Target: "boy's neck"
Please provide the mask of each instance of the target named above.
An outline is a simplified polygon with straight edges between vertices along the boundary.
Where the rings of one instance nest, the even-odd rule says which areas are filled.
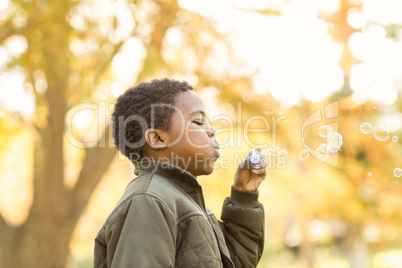
[[[191,159],[185,159],[176,154],[172,152],[169,153],[171,154],[161,154],[159,153],[150,155],[146,155],[140,160],[142,161],[144,160],[158,162],[166,163],[170,165],[175,166],[181,169],[188,171],[189,166],[191,162]]]

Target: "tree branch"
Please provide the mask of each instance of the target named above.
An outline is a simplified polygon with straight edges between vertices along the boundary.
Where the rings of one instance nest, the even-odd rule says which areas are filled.
[[[2,30],[0,30],[0,44],[1,44],[9,37],[13,35],[20,34],[24,32],[26,30],[27,26],[14,30],[10,28],[12,27],[7,26],[11,24],[12,19],[10,17],[10,20],[5,23],[4,24],[4,25],[1,25]],[[6,26],[4,26],[5,24]]]
[[[138,74],[137,82],[143,81],[148,77],[152,75],[156,72],[158,68],[164,67],[165,63],[163,58],[161,55],[161,49],[163,44],[163,40],[167,30],[173,25],[177,17],[177,13],[179,9],[177,0],[171,1],[162,1],[158,2],[161,11],[155,19],[157,21],[154,27],[154,30],[151,35],[151,40],[148,46],[147,54],[143,61],[143,67],[142,71]]]
[[[75,215],[79,216],[85,208],[87,204],[91,194],[108,168],[116,153],[116,149],[107,147],[111,138],[109,131],[105,131],[100,144],[106,144],[105,148],[96,147],[96,148],[86,149],[86,155],[84,159],[82,168],[77,182],[72,193],[72,202],[74,202],[74,211]],[[160,54],[154,55],[155,51],[159,52],[162,45],[163,38],[166,32],[176,19],[176,14],[178,10],[178,5],[176,0],[168,2],[160,2],[161,8],[164,11],[154,29],[151,42],[148,48],[147,58],[151,57],[160,59]],[[124,43],[123,41],[118,44],[110,57],[105,62],[101,68],[97,72],[98,77],[100,76],[112,60],[114,56],[120,49]],[[153,71],[144,66],[144,67],[138,76],[138,81],[150,74]],[[107,126],[105,130],[109,130]],[[100,79],[95,79],[96,81]]]
[[[101,138],[102,144],[106,144],[106,147],[102,147],[90,148],[86,149],[86,154],[84,159],[82,168],[80,172],[78,180],[75,187],[72,191],[72,200],[71,200],[74,204],[74,214],[79,216],[82,212],[86,206],[91,195],[97,185],[107,170],[111,162],[116,154],[116,149],[108,147],[109,141],[111,139],[107,126],[106,128],[105,135]]]
[[[262,10],[255,9],[243,8],[235,8],[238,10],[247,12],[251,13],[255,13],[263,15],[278,16],[282,15],[280,9],[267,8]]]
[[[98,81],[99,79],[102,75],[107,69],[112,61],[114,57],[119,51],[124,44],[126,40],[119,42],[115,47],[113,51],[109,57],[100,65],[101,67],[96,70],[95,73],[94,77],[94,81]]]
[[[0,213],[0,234],[4,233],[5,232],[7,233],[10,229],[9,225],[7,224],[5,220]],[[0,236],[3,237],[3,235]]]
[[[0,31],[0,43],[2,43],[9,37],[13,35],[17,35],[22,34],[26,31],[31,27],[35,27],[36,23],[36,21],[41,19],[44,11],[46,9],[48,0],[38,0],[40,1],[35,1],[31,3],[33,7],[33,10],[27,12],[30,14],[34,14],[32,16],[28,17],[25,26],[22,27],[17,29],[11,29],[11,24],[14,17],[11,17],[7,22],[2,25],[1,25],[0,29],[2,29],[2,31]],[[8,27],[3,26],[8,24]]]

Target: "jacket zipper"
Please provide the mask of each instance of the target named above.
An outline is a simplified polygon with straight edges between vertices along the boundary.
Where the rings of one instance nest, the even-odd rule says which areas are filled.
[[[223,262],[223,258],[227,258],[224,254],[220,244],[219,241],[218,237],[214,228],[213,229],[213,224],[205,208],[205,202],[202,191],[201,194],[201,195],[203,207],[203,212],[204,212],[206,217],[213,232],[217,243],[218,247],[222,260],[222,265],[224,264]],[[228,260],[231,266],[234,267],[234,266],[231,260],[230,259]]]
[[[187,195],[189,199],[193,201],[196,205],[200,207],[204,215],[207,218],[209,225],[211,228],[214,234],[215,239],[218,246],[219,252],[221,256],[222,261],[222,265],[224,265],[223,258],[225,258],[230,265],[231,267],[235,267],[233,263],[229,258],[224,255],[223,251],[219,242],[218,237],[214,228],[213,229],[213,224],[211,220],[208,215],[207,210],[206,212],[205,202],[201,186],[200,192],[202,204],[201,203],[202,207],[199,206],[199,204],[181,188],[180,187],[176,187],[181,191],[186,195]]]

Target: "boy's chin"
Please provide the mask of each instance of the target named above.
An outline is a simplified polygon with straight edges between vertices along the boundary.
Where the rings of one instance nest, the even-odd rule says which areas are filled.
[[[192,174],[196,177],[199,176],[203,176],[212,174],[213,170],[213,167],[212,169],[208,170],[210,169],[206,170],[198,170],[194,172],[196,174]]]
[[[201,167],[195,170],[195,171],[193,172],[197,174],[193,174],[194,176],[209,175],[214,171],[214,165],[215,161],[212,161],[204,164],[206,165]]]
[[[209,175],[213,173],[214,169],[212,166],[210,169],[206,170],[205,174],[203,175]]]

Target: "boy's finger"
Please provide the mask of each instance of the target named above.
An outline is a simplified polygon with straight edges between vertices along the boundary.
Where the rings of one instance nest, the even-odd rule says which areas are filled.
[[[262,168],[265,168],[263,169],[267,168],[268,165],[266,161],[264,159],[261,163]]]
[[[254,169],[253,168],[252,173],[260,175],[262,174],[266,174],[266,169]]]
[[[253,166],[253,169],[259,170],[257,169],[265,169],[267,167],[267,163],[266,161],[262,161],[262,162]]]
[[[248,152],[243,160],[240,164],[241,165],[239,165],[241,169],[245,170],[252,166],[252,162],[251,164],[249,157],[251,153],[252,152]]]

